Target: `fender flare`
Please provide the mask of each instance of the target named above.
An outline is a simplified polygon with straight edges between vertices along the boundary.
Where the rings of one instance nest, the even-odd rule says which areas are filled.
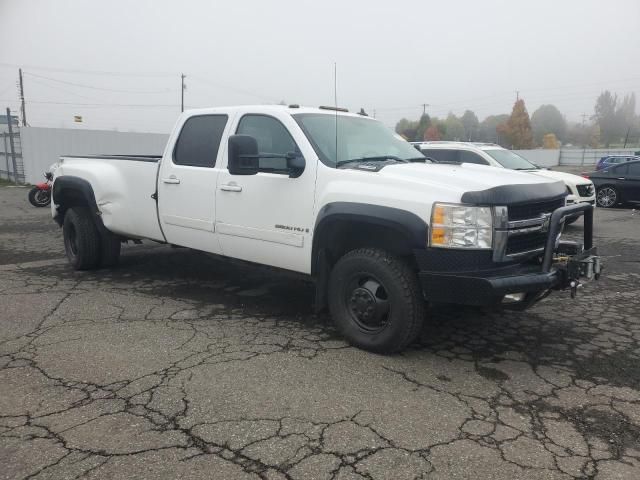
[[[92,186],[88,181],[82,178],[74,176],[62,176],[54,180],[52,191],[52,201],[56,208],[56,214],[53,219],[61,226],[64,220],[64,213],[66,209],[63,204],[65,193],[70,191],[79,192],[80,196],[86,203],[91,213],[91,217],[98,229],[102,232],[107,231],[102,220],[100,211],[99,211]],[[63,207],[61,212],[57,205]]]
[[[428,235],[428,225],[423,219],[411,212],[396,208],[372,204],[349,202],[334,202],[325,205],[321,208],[317,216],[314,230],[312,252],[312,275],[319,271],[319,264],[320,254],[326,245],[327,235],[333,223],[337,221],[359,222],[387,228],[403,236],[411,249],[418,249],[425,248]]]

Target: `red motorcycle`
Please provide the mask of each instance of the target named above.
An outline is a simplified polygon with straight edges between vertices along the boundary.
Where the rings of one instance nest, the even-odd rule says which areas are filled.
[[[49,172],[45,172],[45,177],[48,181],[36,184],[29,192],[28,196],[29,202],[33,205],[37,207],[45,207],[49,205],[51,200],[51,192],[53,180],[53,174]]]

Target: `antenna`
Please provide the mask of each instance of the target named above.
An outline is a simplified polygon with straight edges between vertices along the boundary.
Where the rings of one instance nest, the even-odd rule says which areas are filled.
[[[335,118],[335,149],[336,169],[338,162],[338,114],[337,91],[337,64],[338,63],[334,62],[334,96]]]

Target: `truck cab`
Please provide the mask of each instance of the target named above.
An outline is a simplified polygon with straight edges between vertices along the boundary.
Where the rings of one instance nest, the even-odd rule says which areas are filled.
[[[242,106],[186,111],[178,120],[162,157],[62,157],[54,167],[52,216],[63,228],[66,255],[75,269],[92,269],[116,264],[121,240],[149,239],[297,272],[316,283],[316,308],[328,307],[336,326],[352,344],[372,351],[389,352],[405,348],[421,330],[426,301],[495,307],[528,308],[555,289],[576,288],[582,278],[598,277],[601,264],[592,243],[592,206],[585,203],[566,207],[566,188],[562,182],[502,168],[433,163],[375,119],[330,107],[308,108],[293,106]],[[585,237],[582,245],[559,242],[564,219],[585,211]]]

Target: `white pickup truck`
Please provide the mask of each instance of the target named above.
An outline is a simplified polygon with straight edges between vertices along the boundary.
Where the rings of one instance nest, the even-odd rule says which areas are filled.
[[[62,157],[53,167],[53,218],[62,226],[67,257],[75,270],[108,267],[117,263],[122,241],[148,239],[298,272],[316,283],[316,309],[328,307],[338,329],[353,345],[379,352],[394,352],[407,346],[419,333],[425,313],[425,302],[525,308],[546,296],[551,290],[570,288],[574,294],[581,278],[598,277],[601,264],[592,243],[592,206],[584,203],[565,207],[566,185],[533,174],[470,164],[435,164],[427,161],[421,153],[373,118],[328,107],[304,108],[293,105],[214,108],[189,111],[180,116],[162,157],[124,156]],[[584,243],[559,241],[565,217],[585,212]]]

